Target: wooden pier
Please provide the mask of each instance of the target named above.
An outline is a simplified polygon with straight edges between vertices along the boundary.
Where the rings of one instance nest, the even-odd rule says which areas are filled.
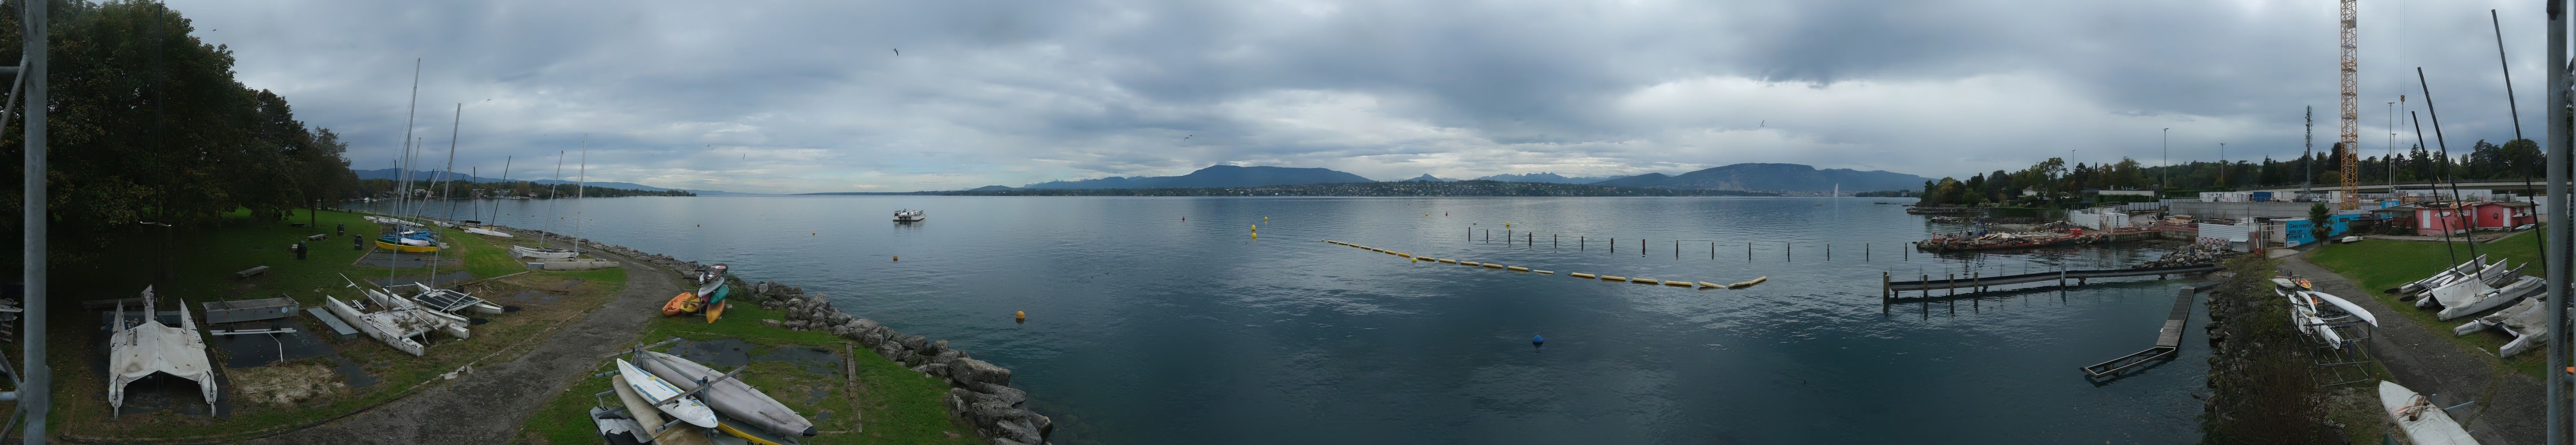
[[[2144,350],[2104,362],[2084,367],[2083,371],[2090,377],[2098,378],[2117,375],[2122,372],[2156,360],[2166,359],[2178,354],[2180,342],[2186,329],[2195,296],[2216,286],[2212,283],[2203,283],[2182,287],[2179,292],[2154,345]]]
[[[2072,279],[2075,285],[2087,284],[2087,279],[2144,276],[2156,276],[2161,279],[2169,275],[2180,275],[2215,271],[2221,268],[2216,265],[2203,265],[2140,269],[2080,270],[2064,270],[2010,275],[1986,276],[1976,273],[1967,275],[1949,274],[1942,277],[1922,276],[1920,280],[1906,281],[1893,281],[1891,275],[1882,273],[1882,299],[1886,301],[1937,298],[1957,295],[1960,289],[1967,289],[1972,293],[1985,291],[1996,286],[2053,281],[2063,287]],[[1912,297],[1905,296],[1904,291],[1920,291],[1919,295]],[[1945,290],[1946,294],[1939,296],[1931,295],[1933,290]]]

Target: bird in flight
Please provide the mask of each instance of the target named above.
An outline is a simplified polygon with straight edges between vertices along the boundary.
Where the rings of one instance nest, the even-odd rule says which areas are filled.
[[[900,56],[900,52],[899,49],[891,49],[894,53],[896,56]]]

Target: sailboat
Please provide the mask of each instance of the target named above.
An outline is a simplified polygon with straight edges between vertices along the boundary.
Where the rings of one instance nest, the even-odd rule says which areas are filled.
[[[577,180],[576,191],[576,212],[571,254],[569,257],[527,263],[528,268],[547,270],[591,270],[618,267],[619,263],[603,259],[593,258],[579,258],[580,230],[583,214],[580,204],[585,195],[584,190],[586,186],[586,136],[585,136],[580,179]]]
[[[551,225],[555,218],[555,203],[554,199],[558,198],[556,191],[560,182],[560,169],[564,153],[559,151],[558,163],[555,180],[549,184],[548,203],[549,211],[547,221],[540,235],[540,244],[535,247],[524,245],[513,245],[511,250],[515,256],[536,259],[566,259],[574,257],[577,253],[571,250],[546,246],[547,236],[543,233],[550,233]]]

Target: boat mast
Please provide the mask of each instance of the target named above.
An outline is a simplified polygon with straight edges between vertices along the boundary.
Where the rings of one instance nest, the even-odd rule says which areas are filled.
[[[415,77],[411,92],[410,102],[407,106],[406,130],[401,149],[397,157],[398,164],[396,174],[398,198],[393,216],[399,216],[409,205],[409,190],[411,166],[409,160],[414,138],[412,133],[416,116],[417,104],[417,94],[421,68],[421,58],[415,58]]]
[[[506,187],[511,166],[511,162],[515,156],[505,156],[505,165],[504,174],[501,178],[501,182],[495,187]],[[500,211],[501,200],[496,199],[493,206],[495,210],[491,218],[494,221],[487,221],[487,224],[496,224]],[[503,197],[508,195],[499,195]]]
[[[587,134],[583,136],[581,162],[579,169],[580,177],[576,190],[576,218],[582,218],[586,215],[583,211],[580,200],[585,196],[586,177]],[[581,244],[580,229],[583,221],[576,219],[574,238],[572,242],[573,246],[574,258],[578,260]]]
[[[547,240],[551,231],[551,223],[559,217],[555,206],[560,182],[560,168],[565,152],[559,150],[558,163],[553,180],[549,183],[548,194],[549,211],[541,233],[540,249],[546,247]]]
[[[458,130],[461,126],[461,103],[457,103],[456,109],[451,131],[451,144],[447,164],[442,170],[438,178],[441,185],[440,197],[448,203],[444,218],[452,223],[454,219],[453,210],[455,200],[452,195],[453,180],[452,175],[452,169],[456,152],[456,139]]]

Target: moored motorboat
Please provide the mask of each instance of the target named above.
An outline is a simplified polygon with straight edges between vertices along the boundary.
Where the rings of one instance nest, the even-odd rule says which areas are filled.
[[[640,367],[657,375],[684,391],[697,389],[701,380],[712,380],[711,387],[701,392],[701,396],[714,411],[772,432],[810,437],[818,433],[811,422],[776,400],[736,378],[724,378],[725,374],[692,361],[660,352],[641,351],[636,357]]]
[[[906,209],[895,212],[893,221],[898,222],[918,222],[926,220],[926,213],[920,210],[915,210]]]
[[[2384,412],[2388,413],[2411,443],[2419,445],[2445,445],[2464,444],[2473,445],[2479,443],[2440,407],[2433,404],[2429,398],[2398,384],[2382,380],[2379,386],[2379,396]]]

